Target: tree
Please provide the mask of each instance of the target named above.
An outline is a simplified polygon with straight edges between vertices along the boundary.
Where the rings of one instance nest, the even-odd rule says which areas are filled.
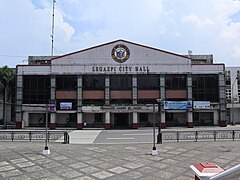
[[[3,126],[5,129],[7,124],[6,115],[6,103],[10,103],[7,101],[9,101],[11,93],[11,87],[13,83],[14,78],[14,74],[12,69],[7,66],[4,66],[0,68],[0,89],[2,93],[3,97]]]

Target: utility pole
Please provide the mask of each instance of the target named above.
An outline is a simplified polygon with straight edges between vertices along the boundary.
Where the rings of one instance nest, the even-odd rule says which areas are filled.
[[[53,56],[54,52],[53,53],[54,49],[54,22],[55,16],[54,18],[55,14],[55,11],[54,13],[55,9],[55,6],[56,0],[53,0],[52,15],[52,27],[51,40],[52,44],[51,42],[51,56]]]

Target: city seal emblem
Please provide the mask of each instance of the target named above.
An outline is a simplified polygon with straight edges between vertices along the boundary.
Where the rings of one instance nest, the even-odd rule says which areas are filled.
[[[127,46],[120,44],[116,45],[112,50],[112,54],[111,52],[112,57],[115,61],[119,63],[123,63],[128,60],[130,56],[130,52]]]

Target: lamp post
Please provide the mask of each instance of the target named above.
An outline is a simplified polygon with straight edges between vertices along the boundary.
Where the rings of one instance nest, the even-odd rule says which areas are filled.
[[[48,147],[48,110],[49,106],[48,108],[49,104],[46,104],[46,119],[45,117],[46,121],[45,128],[45,134],[46,132],[45,137],[46,137],[45,140],[45,146],[43,151],[43,155],[49,155],[50,153],[50,149]]]
[[[237,81],[239,77],[237,75],[233,82],[231,88],[231,97],[232,111],[231,113],[232,121],[231,120],[232,125],[235,125],[234,116],[234,110],[233,112],[234,106],[233,108],[234,103],[233,90],[234,84],[236,83],[236,79]]]
[[[157,144],[162,144],[162,139],[161,124],[161,113],[162,103],[162,99],[156,99],[158,103],[158,114],[159,118],[158,123],[158,131],[157,140]]]
[[[156,122],[155,113],[155,102],[153,105],[153,142],[152,155],[154,156],[158,155],[158,152],[156,148],[155,137],[155,120]]]

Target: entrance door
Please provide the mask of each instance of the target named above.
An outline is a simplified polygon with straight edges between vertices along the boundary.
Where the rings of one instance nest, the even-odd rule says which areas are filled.
[[[114,127],[117,128],[129,128],[129,120],[128,113],[115,113],[114,116]]]

